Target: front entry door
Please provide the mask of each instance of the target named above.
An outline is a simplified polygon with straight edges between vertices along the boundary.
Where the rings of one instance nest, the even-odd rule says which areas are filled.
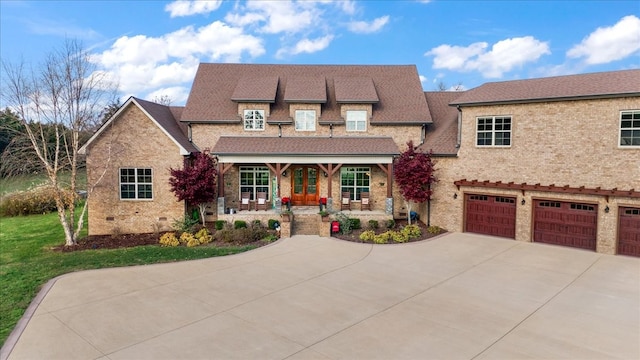
[[[296,206],[305,205],[317,205],[319,200],[318,175],[318,168],[314,166],[297,166],[292,168],[292,186],[291,197],[292,205]]]

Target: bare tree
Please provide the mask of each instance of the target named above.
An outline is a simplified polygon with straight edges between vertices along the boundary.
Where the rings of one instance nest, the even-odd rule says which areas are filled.
[[[77,193],[77,173],[80,160],[78,151],[80,146],[82,132],[99,122],[102,111],[106,105],[114,101],[117,89],[109,82],[104,73],[97,71],[95,64],[90,61],[90,55],[77,40],[68,40],[59,49],[52,51],[41,65],[36,68],[27,67],[24,62],[16,64],[3,63],[4,79],[4,88],[2,92],[5,103],[15,111],[23,125],[30,144],[46,172],[49,184],[55,191],[56,205],[59,219],[64,231],[66,246],[76,245],[79,234],[83,227],[87,208],[86,201],[76,223],[75,205],[79,199],[74,199],[73,204],[65,199],[65,189]],[[60,182],[60,173],[67,168],[71,173],[69,186]],[[47,133],[47,128],[52,128],[53,136]]]
[[[158,96],[157,94],[151,101],[155,103],[167,106],[170,106],[173,101],[173,100],[169,95],[165,94]]]

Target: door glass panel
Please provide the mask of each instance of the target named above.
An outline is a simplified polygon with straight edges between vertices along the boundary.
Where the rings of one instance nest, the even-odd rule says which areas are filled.
[[[316,190],[317,186],[316,187],[317,179],[317,169],[313,168],[308,168],[307,181],[307,195],[316,194]]]
[[[303,194],[303,169],[301,168],[296,168],[294,171],[293,179],[294,183],[294,194]]]

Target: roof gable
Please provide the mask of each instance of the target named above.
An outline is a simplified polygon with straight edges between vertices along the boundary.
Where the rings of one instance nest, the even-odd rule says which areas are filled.
[[[585,98],[619,97],[626,96],[640,96],[640,70],[624,70],[620,71],[593,73],[510,81],[486,83],[476,88],[466,91],[464,95],[453,101],[451,105],[470,105],[516,103],[570,100]]]
[[[130,97],[120,108],[117,112],[106,121],[78,151],[84,155],[92,143],[99,138],[112,122],[119,118],[123,111],[130,106],[136,106],[177,145],[180,151],[181,155],[188,155],[194,152],[200,152],[188,139],[186,135],[186,128],[175,119],[174,114],[179,114],[183,111],[181,107],[171,107],[151,102],[133,97]]]
[[[231,97],[231,100],[239,102],[267,102],[271,103],[275,102],[276,91],[278,84],[278,76],[244,76],[238,80],[238,81]]]
[[[336,101],[339,103],[375,103],[380,102],[372,79],[368,77],[351,77],[351,78],[335,77],[334,82]]]

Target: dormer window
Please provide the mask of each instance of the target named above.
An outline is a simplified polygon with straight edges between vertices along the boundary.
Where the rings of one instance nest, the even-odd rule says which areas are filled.
[[[316,110],[295,110],[295,127],[296,131],[316,131]]]
[[[346,131],[366,131],[367,127],[367,111],[363,110],[351,110],[346,112]]]
[[[251,131],[260,131],[265,129],[265,114],[264,110],[244,110],[244,130]]]

